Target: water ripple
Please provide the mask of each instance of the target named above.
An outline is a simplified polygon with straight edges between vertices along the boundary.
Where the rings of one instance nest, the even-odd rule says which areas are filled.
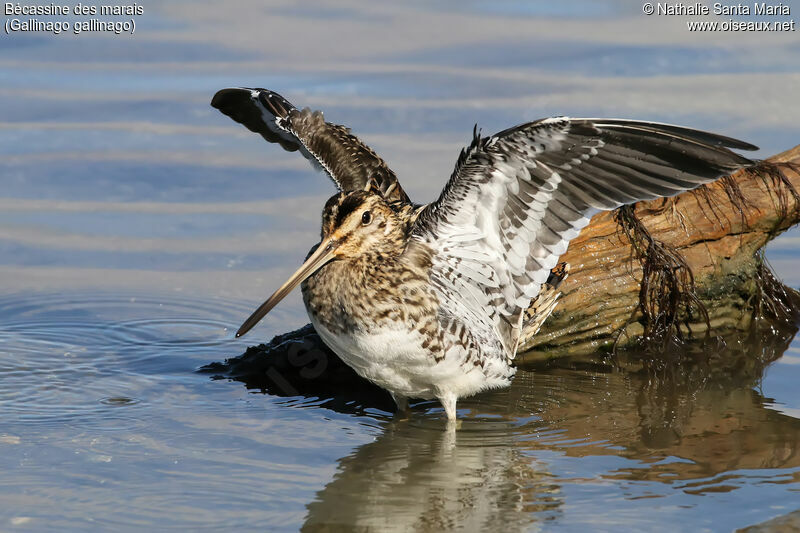
[[[217,346],[230,341],[232,336],[229,323],[218,320],[181,318],[165,319],[142,319],[125,321],[114,324],[109,327],[108,338],[119,345],[147,346],[161,348],[179,346],[185,349],[192,347],[206,347]]]
[[[4,415],[25,423],[68,424],[86,427],[130,428],[142,424],[136,419],[144,402],[140,396],[157,387],[164,374],[180,372],[190,376],[198,361],[206,361],[215,348],[226,355],[238,349],[230,334],[231,322],[245,313],[246,306],[223,299],[199,299],[173,294],[162,297],[125,294],[67,294],[33,293],[8,295],[0,298],[0,368],[4,386],[0,388],[0,402]]]

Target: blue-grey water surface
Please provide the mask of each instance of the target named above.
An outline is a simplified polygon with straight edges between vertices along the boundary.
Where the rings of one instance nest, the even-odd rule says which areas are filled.
[[[642,118],[714,130],[761,145],[760,158],[800,144],[800,39],[797,34],[688,33],[683,17],[645,16],[638,1],[364,2],[146,1],[133,35],[16,34],[0,36],[0,493],[0,530],[65,531],[215,530],[332,531],[731,530],[776,519],[800,523],[800,340],[766,339],[777,361],[753,368],[682,368],[658,374],[598,364],[520,372],[511,388],[459,403],[463,426],[455,436],[443,431],[442,410],[433,402],[418,405],[410,420],[396,420],[382,403],[333,405],[323,397],[266,394],[196,372],[202,365],[238,355],[250,344],[307,323],[298,294],[293,294],[245,339],[234,340],[233,330],[299,263],[318,236],[319,212],[334,188],[300,157],[268,144],[207,105],[216,90],[229,85],[263,86],[276,90],[297,104],[325,110],[327,119],[348,125],[388,160],[415,201],[434,199],[476,122],[488,133],[528,120],[558,114]],[[771,243],[767,256],[784,283],[800,288],[800,232],[792,230]]]

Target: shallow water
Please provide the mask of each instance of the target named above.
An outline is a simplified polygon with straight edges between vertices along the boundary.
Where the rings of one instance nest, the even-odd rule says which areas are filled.
[[[245,339],[234,340],[232,330],[294,269],[318,236],[319,210],[333,188],[300,158],[268,145],[208,106],[211,97],[220,87],[242,84],[274,88],[299,105],[324,109],[328,119],[349,124],[387,159],[413,198],[429,201],[441,187],[476,121],[489,133],[529,119],[558,114],[636,117],[715,130],[759,144],[763,157],[800,143],[800,117],[795,88],[800,76],[797,35],[687,34],[679,18],[643,17],[636,2],[509,2],[436,4],[329,3],[310,6],[249,1],[223,12],[216,2],[146,2],[134,36],[3,35],[0,57],[0,408],[0,530],[268,529],[508,530],[563,529],[730,530],[789,515],[800,508],[800,341],[784,330],[697,362],[658,370],[629,361],[572,361],[519,373],[511,388],[459,403],[462,427],[455,436],[443,431],[441,407],[432,402],[418,404],[409,420],[394,420],[385,397],[372,394],[296,394],[271,387],[266,392],[196,371],[205,364],[241,354],[251,344],[307,323],[298,294],[293,294]],[[786,284],[800,288],[798,230],[774,240],[766,255]]]

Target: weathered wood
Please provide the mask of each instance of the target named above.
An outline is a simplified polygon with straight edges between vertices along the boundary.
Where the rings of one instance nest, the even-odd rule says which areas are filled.
[[[694,276],[695,293],[708,315],[707,323],[699,310],[689,321],[690,329],[682,325],[682,332],[703,333],[710,326],[713,333],[747,329],[756,313],[763,274],[763,260],[759,253],[768,241],[800,220],[800,204],[796,191],[800,191],[800,146],[791,150],[773,157],[756,169],[739,171],[731,177],[670,199],[638,203],[633,211],[654,240],[664,243],[682,257]],[[572,243],[562,260],[571,264],[570,277],[562,283],[563,295],[554,314],[547,320],[539,334],[532,339],[521,358],[522,362],[566,355],[585,354],[608,348],[618,339],[623,346],[640,338],[646,326],[640,306],[642,264],[624,231],[620,231],[616,213],[605,212],[597,215]]]

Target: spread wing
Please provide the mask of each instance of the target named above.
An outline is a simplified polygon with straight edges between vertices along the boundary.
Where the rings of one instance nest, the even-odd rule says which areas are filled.
[[[342,192],[364,189],[370,179],[374,179],[388,201],[393,202],[410,203],[409,199],[399,184],[395,175],[375,152],[350,133],[349,128],[326,122],[321,111],[299,110],[277,93],[262,88],[226,88],[217,92],[212,100],[211,105],[252,131],[261,134],[268,142],[280,144],[287,151],[299,150],[313,165],[325,171]]]
[[[591,214],[641,200],[675,195],[754,163],[728,149],[755,150],[756,146],[718,135],[664,124],[610,119],[572,119],[561,117],[527,123],[486,138],[476,134],[470,146],[462,151],[453,173],[440,198],[421,213],[413,230],[414,243],[428,247],[432,263],[431,280],[440,300],[442,318],[465,317],[482,338],[501,344],[507,358],[515,356],[524,312],[571,241],[588,222]]]

